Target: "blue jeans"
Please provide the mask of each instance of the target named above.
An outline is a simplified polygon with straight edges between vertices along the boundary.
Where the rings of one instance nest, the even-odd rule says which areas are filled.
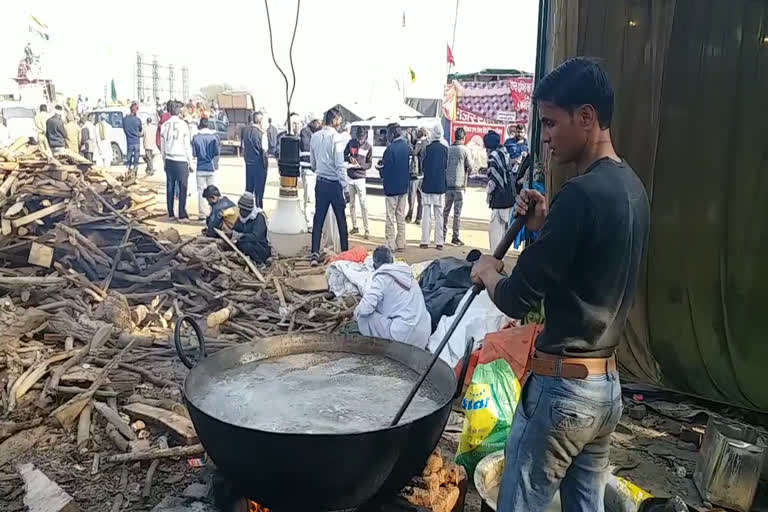
[[[138,168],[139,160],[140,149],[138,144],[134,145],[127,145],[127,168],[130,170],[134,170]]]
[[[545,510],[559,487],[563,512],[604,512],[604,493],[609,461],[610,435],[614,430],[622,414],[621,390],[617,371],[604,375],[591,376],[585,379],[570,379],[531,375],[524,387],[515,414],[505,453],[506,461],[498,502],[498,512],[540,512]]]

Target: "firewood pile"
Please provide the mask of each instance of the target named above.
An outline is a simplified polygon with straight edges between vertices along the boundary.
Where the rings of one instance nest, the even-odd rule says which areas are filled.
[[[24,475],[42,475],[78,501],[82,510],[109,510],[103,500],[111,501],[113,510],[132,508],[127,502],[164,495],[153,478],[157,467],[204,454],[181,400],[181,379],[185,375],[172,344],[173,326],[181,315],[191,315],[204,330],[209,352],[261,337],[288,332],[330,332],[349,322],[357,299],[335,299],[328,291],[323,268],[312,268],[306,258],[275,260],[268,266],[257,266],[222,233],[218,239],[202,237],[183,240],[173,228],[159,233],[144,222],[155,197],[132,179],[118,180],[76,154],[64,152],[50,162],[32,145],[23,139],[0,153],[0,217],[3,226],[0,241],[0,510],[14,510],[27,495],[17,479],[22,479],[21,462],[35,462],[36,468],[25,466]],[[105,480],[99,494],[83,495],[85,488],[97,493],[92,483],[122,469],[119,482]],[[138,478],[133,470],[126,477],[124,463],[141,464]],[[86,468],[72,475],[72,463]],[[139,486],[139,494],[125,490]]]
[[[467,474],[465,469],[450,460],[446,461],[442,456],[440,448],[436,448],[429,458],[421,475],[413,478],[400,494],[412,504],[434,512],[450,512],[456,509],[457,504],[463,503],[462,495],[466,493],[467,481]]]

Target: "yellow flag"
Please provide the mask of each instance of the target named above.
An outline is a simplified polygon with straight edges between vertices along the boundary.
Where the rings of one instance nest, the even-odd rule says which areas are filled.
[[[410,78],[412,83],[415,83],[416,79],[416,74],[414,70],[410,67],[409,66]]]

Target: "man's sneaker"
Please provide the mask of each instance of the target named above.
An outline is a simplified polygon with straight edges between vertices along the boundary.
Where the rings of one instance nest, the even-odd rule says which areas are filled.
[[[349,231],[350,236],[351,235],[358,234],[359,232],[360,231],[356,228],[354,228]]]
[[[370,238],[370,233],[367,231],[366,231],[363,237],[366,241],[367,240]]]
[[[452,245],[458,246],[460,247],[466,245],[458,238],[453,238],[451,244],[452,242]]]
[[[317,267],[319,263],[319,255],[315,253],[313,253],[311,257],[310,266],[313,267]]]
[[[421,220],[422,219],[418,218],[414,220],[414,224],[419,225],[421,224]]]
[[[426,249],[430,246],[427,244],[421,244],[420,243],[419,248],[424,249]]]
[[[405,248],[398,248],[393,252],[398,253],[403,253],[405,252]]]
[[[438,251],[442,251],[443,249],[443,245],[437,245],[436,248]]]

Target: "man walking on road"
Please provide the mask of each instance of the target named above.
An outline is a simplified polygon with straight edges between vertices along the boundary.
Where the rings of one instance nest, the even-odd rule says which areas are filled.
[[[138,169],[142,131],[142,123],[140,119],[137,115],[139,108],[137,103],[133,102],[130,106],[130,114],[123,119],[123,130],[125,134],[127,150],[127,169],[135,174]]]
[[[317,266],[319,259],[319,251],[323,227],[329,207],[333,208],[338,227],[341,247],[342,252],[348,250],[348,236],[345,209],[346,204],[349,200],[348,179],[343,155],[344,147],[339,135],[338,129],[342,121],[342,116],[336,109],[330,109],[325,115],[323,128],[312,135],[310,146],[310,163],[316,174],[317,178],[315,189],[315,210],[312,229],[311,266]]]
[[[433,127],[430,143],[424,148],[423,167],[423,178],[421,189],[423,206],[422,235],[420,248],[428,248],[431,228],[431,224],[434,224],[434,241],[436,249],[442,250],[444,242],[443,216],[446,188],[446,173],[448,154],[447,142],[443,139],[443,127],[438,123]]]
[[[311,114],[309,123],[300,132],[300,166],[302,183],[304,191],[303,204],[305,217],[308,223],[312,225],[313,221],[315,204],[314,200],[315,194],[316,176],[310,161],[310,148],[312,135],[321,129],[322,125],[318,115]]]
[[[459,238],[462,207],[469,174],[471,173],[471,155],[465,144],[466,131],[462,128],[458,128],[454,135],[454,142],[449,148],[446,175],[447,182],[446,201],[444,212],[443,224],[444,239],[447,235],[448,219],[453,207],[453,233],[451,243],[457,246],[465,245]]]
[[[410,146],[403,136],[399,123],[392,123],[387,126],[387,136],[390,144],[384,152],[380,165],[380,173],[382,178],[386,204],[386,211],[385,234],[389,248],[396,252],[404,252],[406,244],[406,229],[405,216],[407,204],[407,199],[410,183]],[[397,227],[397,234],[395,234],[395,223]]]
[[[176,191],[178,195],[179,206],[178,211],[178,220],[183,223],[188,222],[189,218],[186,208],[188,179],[190,171],[190,164],[193,158],[189,128],[188,124],[178,116],[183,105],[179,102],[173,102],[169,105],[171,117],[162,125],[161,134],[161,147],[166,175],[166,194],[168,215],[171,220],[175,219],[174,210],[174,196]]]
[[[627,162],[616,154],[611,141],[610,129],[614,102],[613,90],[605,73],[596,63],[584,58],[569,59],[541,80],[534,93],[542,128],[542,143],[548,144],[553,158],[561,164],[573,163],[578,175],[565,183],[548,210],[545,197],[535,190],[522,190],[515,211],[522,216],[532,209],[526,227],[541,232],[536,242],[525,249],[508,277],[500,276],[504,263],[486,254],[472,267],[472,281],[485,287],[497,307],[512,318],[522,318],[543,299],[547,321],[544,329],[537,339],[529,377],[516,410],[506,450],[506,461],[498,502],[498,512],[541,512],[547,509],[558,487],[564,512],[604,512],[604,491],[609,462],[610,437],[622,414],[622,399],[615,353],[634,297],[641,261],[649,240],[650,206],[644,186]]]
[[[148,118],[145,126],[143,129],[143,136],[142,136],[145,153],[144,158],[146,165],[146,175],[151,176],[154,172],[154,155],[158,148],[156,144],[156,138],[158,130],[157,126],[152,123],[152,119]]]
[[[347,145],[344,154],[345,159],[352,165],[346,170],[350,181],[350,212],[352,227],[350,234],[360,233],[357,228],[356,205],[356,198],[359,200],[364,231],[364,238],[368,239],[370,234],[369,230],[368,215],[366,200],[366,181],[367,171],[372,167],[372,147],[367,141],[367,128],[359,125],[356,129],[356,138],[350,140]]]
[[[277,127],[273,125],[272,118],[268,118],[268,126],[266,131],[267,135],[268,143],[268,155],[275,157],[277,150],[278,135],[279,131]]]
[[[263,208],[263,200],[266,183],[268,163],[267,149],[264,144],[265,133],[261,125],[263,121],[263,115],[260,111],[253,114],[253,123],[244,129],[241,143],[246,166],[246,191],[250,192],[254,194],[257,207]]]
[[[215,185],[215,173],[218,168],[218,163],[220,152],[220,141],[215,131],[208,128],[209,122],[207,118],[201,118],[198,126],[199,131],[192,139],[193,154],[196,159],[196,182],[198,193],[198,208],[199,216],[202,220],[208,216],[207,199],[203,196],[203,192],[210,186]]]

